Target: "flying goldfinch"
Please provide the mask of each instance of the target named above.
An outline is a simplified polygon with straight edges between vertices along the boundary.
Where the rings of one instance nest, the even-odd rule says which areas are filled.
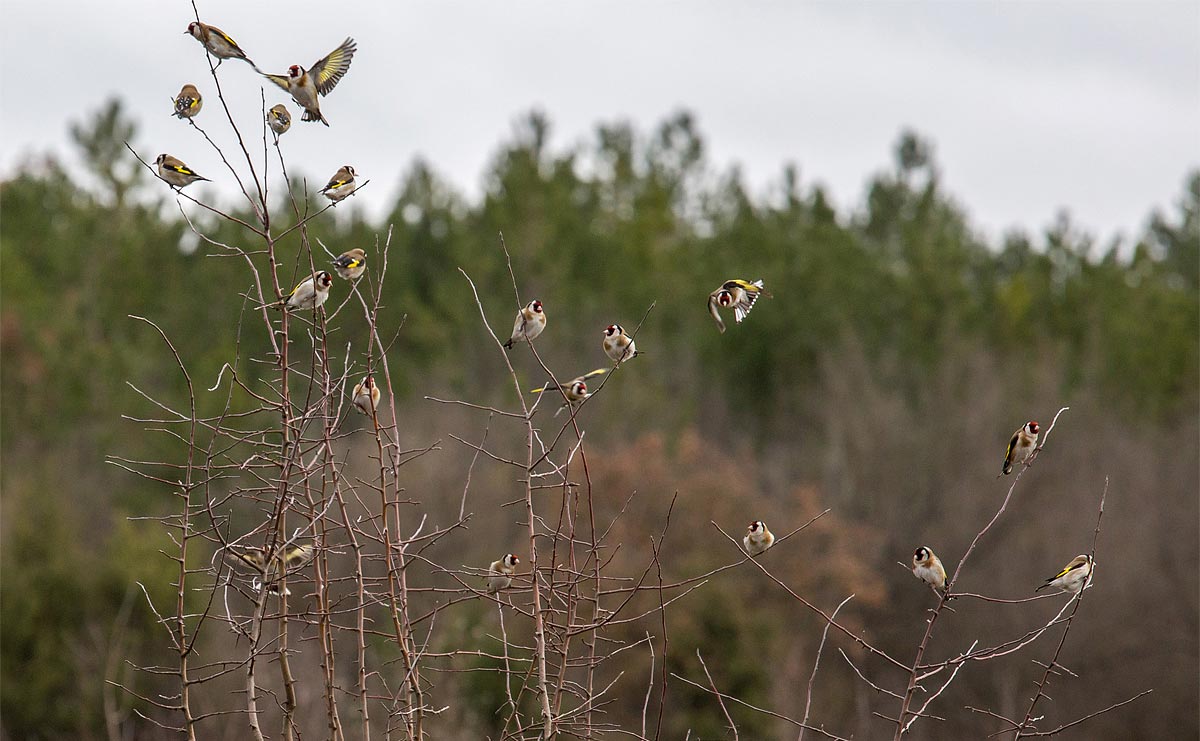
[[[186,166],[181,160],[167,154],[160,154],[155,160],[159,177],[173,187],[180,189],[197,181],[209,181],[209,179],[199,175]]]
[[[921,546],[915,550],[912,561],[912,570],[914,575],[937,590],[946,590],[947,576],[941,561],[929,547]]]
[[[1054,587],[1066,592],[1070,592],[1074,594],[1079,594],[1088,581],[1093,571],[1094,563],[1089,555],[1082,554],[1075,557],[1064,569],[1054,576],[1047,579],[1044,584],[1036,588],[1035,592],[1048,587]]]
[[[604,332],[603,348],[607,356],[615,362],[622,362],[636,357],[640,354],[636,349],[634,340],[626,334],[623,328],[618,324],[608,325]]]
[[[587,388],[586,379],[601,375],[608,371],[604,368],[596,369],[559,386],[568,401],[560,408],[555,416],[568,406],[575,407],[591,396],[592,392]],[[548,383],[543,387],[531,390],[532,393],[541,393],[553,385]]]
[[[356,44],[352,38],[347,38],[340,46],[323,58],[316,62],[307,70],[298,65],[291,65],[285,75],[262,74],[290,94],[297,105],[304,109],[303,121],[320,121],[328,127],[328,122],[319,110],[318,95],[327,96],[347,72],[356,49]]]
[[[503,346],[511,349],[516,341],[531,341],[539,336],[545,328],[547,320],[542,303],[538,300],[533,300],[524,308],[519,311],[515,321],[511,337]]]
[[[379,404],[381,392],[371,375],[367,375],[360,383],[355,386],[352,396],[354,404],[359,411],[368,416],[372,416]]]
[[[291,125],[292,117],[285,105],[281,104],[277,104],[267,111],[266,119],[269,127],[277,137],[288,131]]]
[[[725,332],[726,328],[717,308],[733,308],[736,322],[741,323],[750,311],[760,295],[770,297],[770,294],[763,290],[763,280],[758,280],[751,282],[738,279],[734,279],[725,282],[717,289],[710,294],[708,301],[708,310],[716,322],[721,333]]]
[[[185,84],[178,95],[174,99],[174,110],[173,115],[181,119],[190,119],[196,115],[201,111],[203,103],[202,97],[197,88],[191,84]]]
[[[233,563],[250,565],[257,572],[252,583],[254,590],[258,591],[265,585],[270,593],[280,593],[278,581],[282,575],[285,575],[309,562],[315,553],[315,547],[311,544],[287,546],[268,563],[267,555],[264,549],[255,547],[226,551],[226,559]],[[290,591],[285,588],[282,594],[290,596]]]
[[[487,593],[492,594],[511,587],[516,567],[520,562],[519,558],[509,552],[500,560],[495,561],[489,564],[487,582]]]
[[[758,520],[751,522],[743,539],[743,543],[746,551],[752,556],[758,555],[764,552],[773,545],[775,538],[764,523]]]
[[[311,277],[303,281],[292,290],[285,299],[275,306],[286,310],[291,309],[314,309],[321,306],[328,299],[333,277],[326,271],[318,271]]]
[[[339,169],[321,191],[329,200],[336,204],[353,193],[356,187],[355,180],[355,169],[348,164]]]
[[[362,276],[366,269],[366,254],[364,250],[358,248],[354,248],[343,253],[332,262],[339,277],[352,282]]]
[[[1009,475],[1015,466],[1025,463],[1035,449],[1039,432],[1039,424],[1035,421],[1030,421],[1015,432],[1008,446],[1002,470],[1003,475]]]
[[[217,68],[223,60],[233,58],[242,60],[254,66],[254,64],[245,53],[231,37],[217,27],[199,22],[191,22],[184,33],[190,34],[200,42],[212,55],[218,59]]]

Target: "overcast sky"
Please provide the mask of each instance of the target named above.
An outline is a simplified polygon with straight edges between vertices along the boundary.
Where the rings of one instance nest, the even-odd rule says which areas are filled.
[[[644,131],[681,107],[695,112],[715,168],[740,163],[754,189],[763,192],[788,160],[798,164],[804,184],[824,183],[841,207],[861,204],[865,179],[887,164],[899,129],[910,126],[933,140],[948,189],[968,207],[976,225],[993,237],[1013,225],[1039,231],[1066,207],[1079,224],[1102,237],[1138,233],[1150,208],[1174,203],[1186,172],[1200,162],[1200,2],[747,2],[743,0],[700,2],[343,2],[200,0],[201,18],[225,29],[266,70],[282,73],[292,62],[308,66],[350,35],[360,46],[350,71],[321,106],[333,128],[296,121],[284,141],[291,166],[322,181],[347,162],[374,183],[360,198],[377,210],[393,198],[401,175],[418,155],[470,196],[478,196],[485,166],[518,117],[535,107],[549,114],[557,146],[588,140],[596,123],[630,119]],[[35,151],[69,152],[68,122],[86,117],[112,95],[119,95],[142,126],[137,140],[147,158],[168,151],[220,181],[221,162],[189,126],[170,117],[170,99],[184,82],[195,82],[207,98],[199,121],[216,136],[220,113],[200,45],[183,34],[193,11],[183,0],[8,1],[0,12],[0,174],[6,175]],[[229,60],[219,72],[236,117],[258,136],[260,80],[247,65]],[[267,105],[290,100],[271,88]]]

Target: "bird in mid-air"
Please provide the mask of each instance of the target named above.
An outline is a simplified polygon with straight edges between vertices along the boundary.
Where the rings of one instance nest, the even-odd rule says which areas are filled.
[[[209,181],[209,179],[196,173],[184,164],[181,160],[164,153],[159,155],[155,161],[159,177],[173,187],[180,189],[197,181]]]
[[[762,521],[755,520],[751,522],[747,529],[747,534],[743,537],[743,542],[745,549],[751,556],[756,556],[764,552],[772,546],[775,540],[774,536]]]
[[[1009,475],[1015,466],[1025,463],[1036,448],[1039,431],[1039,424],[1035,421],[1029,421],[1015,432],[1009,443],[1002,469],[1002,475]]]
[[[925,546],[916,548],[912,561],[912,571],[915,576],[937,590],[946,590],[947,576],[941,561],[931,549]]]
[[[575,407],[593,394],[587,387],[586,379],[601,375],[608,371],[604,367],[589,372],[566,383],[558,385],[568,402],[561,407],[555,416],[568,406]],[[532,389],[531,393],[541,393],[553,386],[550,382],[540,388]]]
[[[202,97],[197,88],[191,84],[185,84],[178,95],[173,100],[174,108],[173,115],[181,119],[189,119],[195,116],[201,111],[203,103]]]
[[[252,585],[255,591],[259,591],[265,583],[269,592],[279,594],[279,578],[311,561],[316,548],[310,543],[285,547],[269,564],[265,549],[255,547],[226,550],[226,558],[233,563],[250,565],[257,573],[253,580]],[[290,591],[285,588],[282,594],[290,596]]]
[[[320,307],[328,299],[332,282],[332,276],[326,271],[317,271],[312,277],[301,282],[279,303],[275,304],[275,308],[290,309],[307,309]]]
[[[356,188],[355,177],[356,173],[353,167],[349,165],[345,165],[336,172],[321,192],[326,197],[335,204],[352,194]]]
[[[255,66],[245,53],[230,36],[215,26],[195,21],[189,24],[186,33],[191,35],[204,45],[208,52],[218,59],[217,68],[226,59],[240,59]]]
[[[359,248],[354,248],[343,253],[335,259],[332,263],[340,277],[352,282],[362,276],[366,269],[366,252]]]
[[[379,404],[381,392],[371,375],[367,375],[353,390],[352,398],[354,404],[359,411],[368,416],[372,416]]]
[[[518,312],[510,339],[504,343],[504,348],[512,348],[516,341],[531,341],[539,336],[545,328],[547,320],[542,303],[538,300],[534,300]]]
[[[615,324],[608,326],[604,331],[603,348],[607,356],[615,362],[622,362],[637,357],[640,353],[636,350],[635,342],[625,331],[621,325]]]
[[[1054,587],[1066,592],[1079,594],[1089,580],[1093,571],[1094,563],[1090,555],[1082,554],[1077,556],[1058,573],[1054,576],[1049,578],[1040,586],[1036,588],[1035,592],[1048,587]]]
[[[276,136],[276,139],[290,128],[292,119],[291,115],[285,105],[281,104],[277,104],[267,111],[266,119],[269,127]]]
[[[495,561],[489,564],[487,582],[487,593],[493,594],[511,586],[516,567],[520,560],[514,554],[508,553],[500,560]]]
[[[356,44],[352,38],[347,38],[339,47],[306,69],[299,65],[289,66],[287,73],[280,75],[260,73],[289,93],[297,105],[304,109],[302,121],[319,121],[328,126],[330,125],[320,111],[318,96],[327,96],[346,73],[356,50]]]
[[[720,332],[724,334],[726,327],[720,315],[718,308],[733,308],[736,322],[741,323],[748,314],[760,296],[771,297],[764,289],[762,280],[748,281],[737,279],[727,281],[709,295],[708,302],[708,310],[716,322]]]

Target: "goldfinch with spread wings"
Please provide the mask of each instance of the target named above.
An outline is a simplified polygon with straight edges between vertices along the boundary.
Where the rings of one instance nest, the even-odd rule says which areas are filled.
[[[1039,424],[1035,421],[1029,421],[1014,433],[1008,446],[1002,470],[1003,476],[1011,473],[1014,467],[1025,463],[1036,448],[1039,431]]]
[[[1036,588],[1035,592],[1048,587],[1054,587],[1066,592],[1070,592],[1074,594],[1079,594],[1087,583],[1093,571],[1094,564],[1090,555],[1082,554],[1076,557],[1056,575],[1047,579],[1044,584]]]
[[[315,553],[315,547],[311,543],[285,547],[268,565],[265,549],[255,547],[226,551],[226,559],[233,563],[249,565],[255,569],[257,573],[252,582],[253,590],[258,591],[265,585],[271,593],[280,593],[278,581],[281,575],[285,575],[309,562]],[[290,596],[290,591],[285,588],[282,593]]]
[[[230,36],[217,27],[199,22],[191,22],[184,33],[190,34],[204,46],[210,54],[218,59],[217,68],[226,59],[234,58],[244,60],[252,66],[255,66],[245,53]]]
[[[304,109],[302,121],[319,121],[329,127],[328,122],[320,112],[318,96],[327,96],[347,72],[356,50],[356,44],[353,39],[348,37],[341,45],[307,69],[299,65],[291,65],[285,75],[261,74],[289,93],[297,105]]]
[[[726,328],[718,309],[723,308],[733,308],[736,322],[741,323],[748,314],[760,296],[771,297],[764,289],[762,280],[748,281],[737,279],[727,281],[711,293],[708,300],[708,310],[716,322],[720,332],[724,333]]]

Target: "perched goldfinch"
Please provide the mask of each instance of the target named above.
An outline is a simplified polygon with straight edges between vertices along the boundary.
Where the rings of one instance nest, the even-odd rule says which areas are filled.
[[[352,394],[353,402],[360,412],[371,417],[378,406],[381,394],[380,390],[373,380],[372,375],[367,375],[354,389]]]
[[[608,357],[615,362],[622,362],[636,357],[640,354],[636,349],[634,340],[626,334],[620,324],[614,324],[607,327],[604,332],[603,348]]]
[[[302,544],[287,547],[268,564],[266,552],[261,548],[253,547],[237,550],[226,551],[226,559],[236,564],[246,564],[254,568],[257,573],[253,580],[252,585],[257,592],[265,585],[270,593],[280,592],[278,581],[281,575],[285,575],[309,562],[315,553],[315,547],[311,544]],[[285,588],[283,594],[290,595],[290,591]]]
[[[353,281],[362,276],[366,269],[366,254],[364,250],[358,248],[354,248],[343,253],[332,262],[339,276],[347,281]]]
[[[288,131],[291,125],[292,117],[285,105],[281,104],[277,104],[267,111],[266,119],[269,127],[277,137]]]
[[[764,292],[762,279],[751,282],[738,279],[734,279],[725,282],[717,289],[710,294],[708,301],[708,310],[716,322],[721,333],[725,332],[726,327],[717,308],[733,308],[736,322],[741,323],[750,311],[760,295],[770,297],[770,293]]]
[[[276,305],[277,308],[290,309],[314,309],[321,306],[328,299],[333,277],[326,271],[319,271],[311,277],[297,285],[280,304]]]
[[[547,320],[542,303],[538,300],[533,300],[524,308],[519,311],[515,321],[511,337],[503,346],[511,349],[516,341],[531,341],[537,338],[545,328]]]
[[[178,95],[174,99],[174,110],[173,115],[181,119],[189,119],[195,116],[201,111],[203,103],[202,97],[197,88],[191,84],[185,84]]]
[[[155,160],[159,177],[173,187],[180,189],[197,181],[209,181],[209,179],[199,175],[186,166],[183,162],[176,158],[167,154],[160,154]]]
[[[912,570],[914,575],[937,590],[946,590],[947,576],[941,561],[929,547],[921,546],[916,549],[912,561],[913,565]]]
[[[336,204],[353,193],[356,187],[354,178],[356,174],[354,168],[348,164],[339,169],[321,191],[329,200]]]
[[[198,22],[191,22],[184,33],[190,34],[206,47],[209,53],[218,59],[217,68],[223,60],[233,58],[242,60],[254,66],[254,64],[245,53],[230,36],[214,26]]]
[[[519,558],[510,553],[505,555],[503,559],[492,562],[489,566],[487,581],[487,593],[492,594],[511,587],[516,567],[520,562]]]
[[[568,406],[576,406],[591,396],[586,383],[586,379],[607,373],[607,369],[602,368],[591,371],[564,384],[559,385],[568,401],[557,411],[560,412]],[[548,383],[543,387],[531,390],[532,393],[541,393],[553,386]]]
[[[764,552],[773,545],[775,538],[764,523],[758,520],[751,522],[743,539],[743,543],[746,551],[752,556],[758,555]]]
[[[347,38],[341,45],[329,54],[316,62],[307,70],[298,65],[291,65],[285,75],[262,74],[290,94],[297,105],[304,109],[303,121],[320,121],[328,127],[328,122],[319,110],[318,95],[327,96],[347,72],[356,49],[356,44],[352,38]]]
[[[1089,555],[1082,554],[1075,557],[1062,571],[1046,580],[1044,584],[1036,588],[1035,592],[1048,587],[1054,587],[1066,592],[1070,592],[1074,594],[1079,594],[1089,580],[1093,571],[1094,563]]]
[[[1014,466],[1024,464],[1036,448],[1039,426],[1036,421],[1030,421],[1015,432],[1008,446],[1002,470],[1003,475],[1011,474]]]

